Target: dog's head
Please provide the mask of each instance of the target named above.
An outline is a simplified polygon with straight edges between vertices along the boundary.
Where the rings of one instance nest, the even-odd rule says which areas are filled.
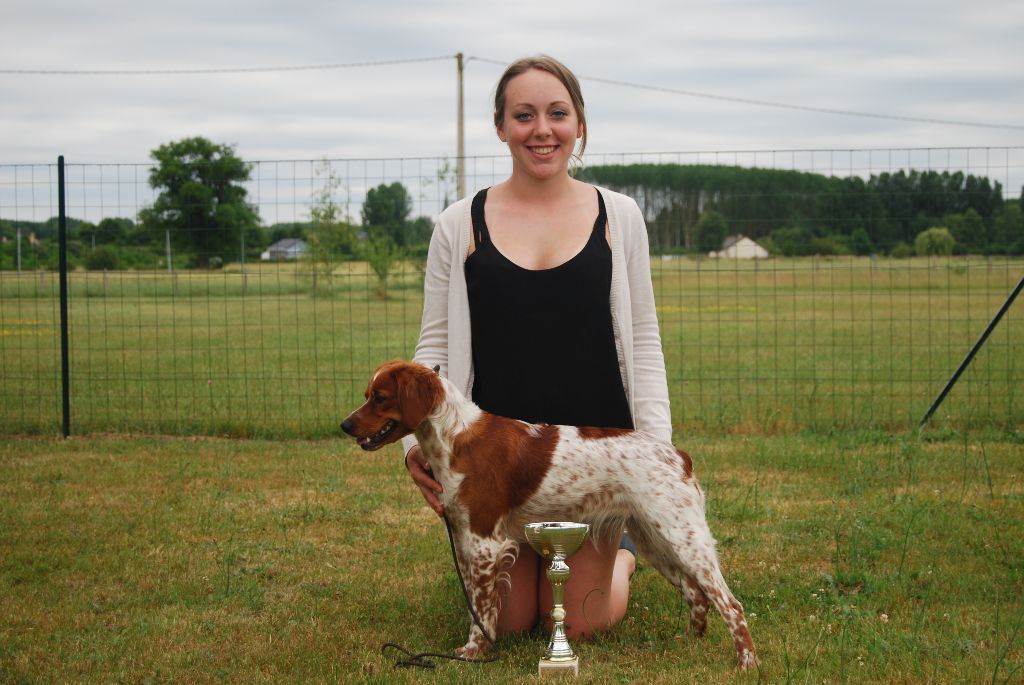
[[[366,402],[346,418],[341,424],[341,430],[356,438],[360,447],[365,450],[375,450],[414,432],[443,397],[444,389],[437,371],[418,364],[401,361],[393,361],[380,365],[375,371],[365,391]]]

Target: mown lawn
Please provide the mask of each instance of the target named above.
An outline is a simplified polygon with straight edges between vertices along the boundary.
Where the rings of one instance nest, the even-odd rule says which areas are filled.
[[[440,663],[435,671],[403,671],[379,653],[382,642],[397,641],[416,649],[451,650],[462,644],[469,625],[441,526],[404,476],[396,447],[366,456],[346,441],[282,441],[98,436],[68,439],[7,437],[0,445],[0,682],[205,683],[360,682],[531,683],[546,638],[540,633],[502,642],[500,662],[482,665]],[[813,683],[1020,683],[1024,672],[1024,438],[1013,432],[980,436],[949,433],[934,437],[870,434],[700,438],[685,441],[709,497],[708,512],[730,586],[745,606],[762,662],[761,673],[737,674],[727,633],[716,615],[702,641],[685,635],[686,613],[682,600],[652,568],[640,563],[628,618],[612,633],[580,647],[584,682]]]

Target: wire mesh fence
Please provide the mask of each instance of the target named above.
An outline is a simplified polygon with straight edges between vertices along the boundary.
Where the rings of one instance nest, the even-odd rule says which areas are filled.
[[[652,235],[652,269],[675,424],[680,431],[907,430],[914,425],[1024,273],[1024,258],[1014,253],[1023,172],[1021,148],[921,150],[780,151],[587,155],[590,177],[634,195],[646,214]],[[425,239],[433,218],[455,198],[454,163],[437,159],[272,161],[252,163],[240,186],[259,221],[230,228],[228,219],[205,229],[195,218],[185,232],[219,231],[214,242],[191,241],[150,214],[166,188],[151,188],[151,164],[67,165],[71,432],[116,431],[285,436],[326,436],[360,399],[370,371],[379,361],[411,355],[419,333]],[[58,432],[62,421],[56,223],[58,190],[54,165],[0,165],[0,432]],[[1024,416],[1022,314],[1013,306],[934,419],[951,427],[1019,430]],[[760,169],[795,174],[803,180],[750,187],[734,179],[694,194],[623,182],[623,168]],[[702,218],[713,210],[722,215],[726,234],[743,231],[773,248],[770,259],[709,258],[701,249]],[[950,224],[962,247],[984,230],[986,254],[913,255],[915,232]],[[469,193],[501,181],[510,172],[507,158],[468,158],[466,183]],[[779,257],[786,234],[816,241],[816,255]],[[883,185],[879,178],[911,178],[961,177],[952,197],[949,184]],[[849,237],[861,226],[873,241],[868,251],[858,249]],[[399,199],[395,226],[374,213],[394,204]]]

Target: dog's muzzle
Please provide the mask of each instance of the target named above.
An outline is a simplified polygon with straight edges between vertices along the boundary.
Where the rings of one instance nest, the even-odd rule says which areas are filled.
[[[356,434],[353,420],[350,417],[341,423],[340,428],[347,434],[356,438],[358,444],[364,451],[372,451],[378,449],[384,445],[386,440],[395,430],[398,426],[398,422],[391,419],[387,421],[382,429],[370,436],[361,437]]]

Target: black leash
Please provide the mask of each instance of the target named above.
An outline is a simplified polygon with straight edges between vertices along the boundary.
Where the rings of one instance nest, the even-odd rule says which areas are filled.
[[[463,592],[466,603],[475,625],[479,628],[485,638],[494,649],[488,656],[481,658],[469,658],[457,655],[435,652],[422,652],[414,653],[397,643],[389,642],[383,644],[381,649],[382,655],[390,648],[404,653],[406,657],[396,661],[395,666],[401,668],[416,667],[432,669],[436,666],[428,657],[473,663],[489,663],[498,660],[499,656],[495,646],[496,642],[494,637],[487,632],[471,601],[461,569],[458,558],[451,524],[449,519],[445,513],[444,518],[454,564]]]
[[[383,655],[389,648],[397,650],[405,654],[406,658],[398,659],[395,663],[395,667],[401,668],[416,667],[432,669],[437,665],[426,657],[438,658],[471,663],[488,663],[497,660],[497,654],[481,659],[471,659],[457,655],[434,652],[423,652],[413,653],[394,642],[383,643],[381,651]]]

